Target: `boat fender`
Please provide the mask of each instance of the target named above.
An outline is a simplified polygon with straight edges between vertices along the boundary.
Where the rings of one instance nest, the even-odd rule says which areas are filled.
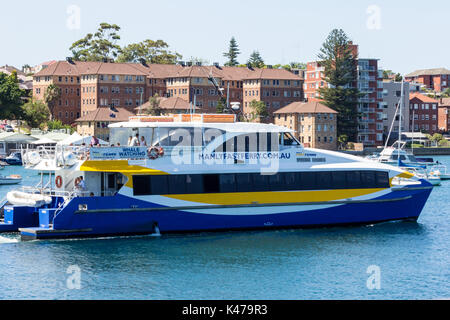
[[[62,183],[63,181],[61,176],[57,176],[55,180],[55,183],[57,188],[61,188],[62,187]]]

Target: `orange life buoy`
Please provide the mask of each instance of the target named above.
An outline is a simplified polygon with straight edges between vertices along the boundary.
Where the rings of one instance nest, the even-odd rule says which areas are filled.
[[[158,157],[159,153],[156,147],[150,147],[147,152],[149,159],[154,160],[156,160]]]
[[[63,183],[62,178],[61,176],[57,176],[55,182],[57,188],[61,188],[62,186],[62,181]]]
[[[161,147],[160,147],[158,151],[158,153],[159,157],[163,157],[165,153],[164,149]]]

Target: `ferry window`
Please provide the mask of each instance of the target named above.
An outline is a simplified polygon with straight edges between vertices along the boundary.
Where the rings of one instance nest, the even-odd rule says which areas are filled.
[[[189,194],[197,194],[202,193],[204,192],[202,175],[186,175],[186,192]]]
[[[220,191],[220,182],[219,175],[204,175],[203,178],[204,192],[207,193],[219,193]]]
[[[108,174],[108,189],[115,189],[116,187],[116,175],[114,174]]]
[[[148,176],[133,176],[133,186],[134,196],[141,196],[150,195],[151,193],[151,188],[150,177]]]
[[[186,176],[184,175],[172,175],[168,176],[168,190],[169,190],[168,194],[185,194],[187,193],[186,186]]]
[[[236,191],[239,192],[251,192],[252,190],[252,182],[251,175],[249,174],[243,173],[245,174],[236,174]]]
[[[390,186],[389,180],[389,176],[388,172],[377,172],[376,175],[377,180],[377,184],[379,188],[389,188]]]
[[[235,175],[233,174],[223,174],[221,175],[220,176],[220,192],[227,193],[232,193],[236,192],[236,182]]]
[[[260,192],[269,191],[268,178],[268,176],[266,175],[258,174],[254,174],[252,178],[253,182],[252,187],[253,185],[253,191],[258,192]]]
[[[163,175],[164,176],[150,176],[151,178],[151,190],[153,195],[164,195],[169,194],[168,183],[168,177]]]
[[[284,133],[284,145],[287,146],[298,145],[298,144],[295,138],[289,133]]]
[[[287,192],[288,191],[299,190],[300,181],[299,180],[300,174],[298,173],[281,173],[283,174],[286,187]]]
[[[358,171],[348,171],[347,173],[346,171],[347,187],[347,188],[352,189],[356,189],[361,187],[361,173]]]
[[[317,189],[320,190],[332,189],[332,177],[331,172],[318,172],[317,174],[316,181],[317,185],[316,186]]]
[[[346,182],[346,173],[342,171],[334,171],[333,173],[332,171],[333,188],[338,189],[344,189],[347,187]]]
[[[376,180],[375,172],[371,171],[363,171],[362,173],[361,171],[361,176],[362,186],[365,188],[375,188],[377,187]]]
[[[304,172],[300,173],[300,181],[299,190],[315,190],[316,188],[316,181],[315,183],[316,174],[312,172]]]
[[[285,177],[284,174],[282,174],[278,173],[280,174],[270,175],[268,177],[268,184],[271,191],[282,191],[286,190],[286,187],[284,177]]]

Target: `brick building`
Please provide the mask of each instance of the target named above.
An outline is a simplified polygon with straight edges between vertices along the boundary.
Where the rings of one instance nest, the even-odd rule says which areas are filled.
[[[94,136],[105,141],[109,141],[109,130],[108,126],[113,123],[120,122],[127,122],[131,116],[134,116],[134,114],[126,109],[120,108],[99,107],[95,111],[91,112],[84,116],[76,120],[77,126],[77,131],[80,135],[84,136],[85,135]]]
[[[438,128],[440,132],[447,133],[449,132],[450,122],[450,98],[442,98],[439,100],[438,111]]]
[[[330,150],[337,150],[337,112],[316,101],[311,101],[307,102],[295,102],[273,113],[275,117],[274,122],[277,125],[284,126],[295,131],[295,137],[307,147]]]
[[[39,100],[43,100],[45,91],[50,84],[54,84],[61,88],[61,96],[56,103],[55,109],[53,113],[54,117],[68,124],[74,123],[76,119],[86,115],[102,107],[122,107],[130,111],[144,103],[152,96],[157,94],[161,97],[178,97],[190,103],[195,102],[196,106],[204,113],[215,113],[220,96],[216,87],[209,79],[214,78],[217,85],[223,88],[225,97],[229,93],[229,102],[239,102],[244,109],[252,100],[263,101],[268,105],[269,110],[273,111],[294,101],[302,101],[303,94],[302,90],[303,80],[300,76],[285,70],[273,69],[261,69],[230,67],[191,65],[152,65],[127,63],[87,62],[80,62],[68,60],[60,61],[51,65],[34,75],[33,84],[33,96]],[[255,90],[259,94],[255,97]]]
[[[419,93],[411,93],[409,105],[410,109],[409,113],[410,115],[410,128],[412,128],[414,132],[422,132],[432,134],[439,132],[438,125],[438,105],[439,101]]]
[[[249,117],[253,111],[250,105],[252,101],[263,101],[266,105],[269,112],[269,117],[268,122],[273,122],[273,116],[276,111],[294,102],[298,102],[303,101],[303,80],[300,76],[283,69],[250,69],[243,82],[243,112],[245,116]]]
[[[445,90],[450,87],[450,70],[443,68],[437,68],[435,69],[430,69],[418,70],[406,75],[405,76],[405,81],[419,83],[426,86],[427,88],[436,92],[441,92]]]

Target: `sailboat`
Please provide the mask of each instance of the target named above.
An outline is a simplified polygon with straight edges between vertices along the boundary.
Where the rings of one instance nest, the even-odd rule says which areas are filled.
[[[424,162],[414,156],[412,152],[406,150],[406,146],[407,142],[402,140],[402,126],[404,118],[403,114],[404,104],[404,82],[402,81],[400,102],[397,107],[391,126],[387,140],[384,148],[382,152],[373,160],[383,163],[401,167],[409,166],[427,169],[427,166],[434,166],[437,164],[434,162]],[[389,141],[393,130],[397,115],[399,115],[399,130],[398,134],[399,140],[394,142],[392,146],[388,146]]]

